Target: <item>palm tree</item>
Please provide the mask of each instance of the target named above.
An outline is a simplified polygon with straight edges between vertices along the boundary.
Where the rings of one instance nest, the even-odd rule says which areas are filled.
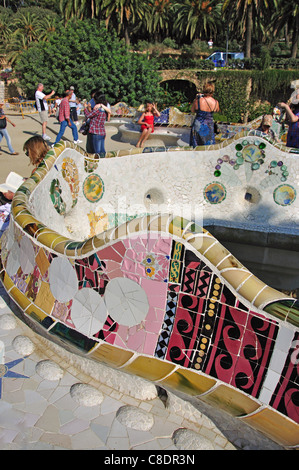
[[[46,41],[48,40],[50,35],[55,32],[57,28],[58,22],[56,18],[49,16],[45,16],[47,17],[42,18],[38,28],[39,36],[39,40]]]
[[[214,0],[209,1],[205,0],[185,0],[182,2],[174,2],[173,8],[174,16],[174,29],[177,29],[181,37],[189,36],[191,40],[211,37],[216,35],[217,30],[217,26],[220,19],[221,3]]]
[[[259,28],[263,28],[263,21],[265,20],[266,16],[271,10],[270,5],[274,5],[274,0],[224,0],[223,3],[222,9],[225,21],[228,22],[230,30],[234,33],[234,32],[240,37],[245,39],[245,58],[251,58],[251,48],[252,44],[253,30]]]
[[[116,20],[119,26],[118,31],[119,34],[124,37],[126,45],[129,47],[130,45],[130,33],[132,29],[136,24],[138,20],[142,20],[148,10],[148,3],[143,0],[102,0],[102,8],[104,15],[106,19],[106,27],[108,28],[110,20]]]
[[[12,66],[15,64],[23,52],[29,48],[30,44],[29,44],[25,35],[20,33],[12,36],[12,38],[6,48],[6,59],[8,63]]]
[[[40,25],[40,21],[38,17],[34,13],[32,14],[28,11],[26,12],[15,16],[15,18],[12,22],[12,25],[15,29],[12,36],[22,35],[27,43],[33,42],[39,40]]]
[[[147,12],[144,16],[144,19],[148,32],[155,35],[155,40],[157,40],[159,36],[167,37],[169,33],[170,17],[172,6],[171,0],[152,0],[148,2],[148,8]]]
[[[65,21],[67,21],[72,18],[84,19],[85,18],[94,18],[96,15],[99,7],[100,1],[98,0],[60,0],[59,7]]]
[[[290,2],[287,0],[278,0],[276,6],[276,11],[272,18],[271,24],[273,27],[274,35],[276,35],[287,27],[287,31],[291,31],[292,33],[291,58],[296,58],[298,49],[299,41],[299,6],[298,1],[294,2]]]

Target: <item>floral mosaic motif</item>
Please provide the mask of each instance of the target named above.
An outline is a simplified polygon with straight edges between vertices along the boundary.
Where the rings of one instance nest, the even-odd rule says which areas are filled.
[[[104,193],[104,183],[100,176],[96,174],[92,174],[85,179],[83,183],[83,193],[86,198],[89,202],[95,203],[97,202],[103,197]]]
[[[55,209],[60,215],[64,215],[66,212],[66,205],[62,198],[61,193],[62,191],[60,183],[58,179],[54,179],[51,183],[50,188],[50,197]]]
[[[99,163],[99,156],[100,155],[96,154],[92,157],[84,158],[84,169],[86,173],[90,173],[94,172],[97,168]]]
[[[234,170],[238,170],[245,164],[249,164],[252,171],[259,170],[265,162],[266,153],[265,155],[266,142],[255,140],[253,144],[247,140],[237,143],[235,147],[236,153],[235,157],[231,158],[229,155],[225,155],[218,159],[215,166],[214,177],[220,177],[222,173],[221,170],[223,164],[228,163]],[[265,171],[269,176],[274,175],[278,175],[281,181],[285,182],[289,174],[287,167],[282,160],[272,160]]]
[[[142,263],[145,268],[145,273],[149,278],[161,280],[167,283],[167,278],[169,265],[169,261],[170,257],[167,255],[161,255],[147,254]]]
[[[291,205],[295,200],[296,198],[296,191],[292,186],[287,184],[284,184],[279,186],[274,190],[273,195],[274,200],[278,205],[285,206]]]
[[[89,220],[90,226],[90,232],[89,237],[93,237],[93,236],[106,230],[109,228],[109,224],[108,215],[102,208],[99,208],[96,212],[92,211],[90,211],[87,215]]]
[[[77,167],[74,161],[70,158],[64,158],[62,164],[62,168],[61,172],[63,177],[65,180],[69,185],[72,197],[72,206],[73,208],[76,204],[79,191],[79,176]]]
[[[218,204],[225,200],[226,196],[226,190],[223,184],[215,182],[214,182],[207,185],[204,190],[204,194],[205,200],[211,204]]]
[[[287,167],[282,161],[272,160],[269,165],[267,170],[266,171],[269,175],[270,176],[274,174],[280,176],[280,180],[283,182],[285,182],[286,181],[289,174]]]

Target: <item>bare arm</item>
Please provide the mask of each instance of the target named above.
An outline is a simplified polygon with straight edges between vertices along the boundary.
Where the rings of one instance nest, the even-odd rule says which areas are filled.
[[[158,110],[156,106],[156,104],[154,104],[153,109],[154,114],[158,117],[160,116],[160,112]]]
[[[138,124],[143,124],[144,114],[143,112],[138,121]]]
[[[198,108],[197,107],[197,97],[196,97],[191,106],[191,113],[195,113]]]
[[[49,99],[54,95],[55,91],[53,90],[52,92],[44,97],[45,100]]]
[[[282,103],[278,103],[278,106],[285,109],[287,116],[289,121],[293,122],[293,123],[298,121],[299,117],[294,114],[288,104],[281,102]]]

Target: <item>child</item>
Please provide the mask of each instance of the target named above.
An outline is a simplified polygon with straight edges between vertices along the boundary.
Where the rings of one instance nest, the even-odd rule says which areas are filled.
[[[155,116],[159,117],[161,115],[160,114],[156,107],[156,104],[148,102],[147,104],[146,102],[146,108],[145,110],[138,121],[138,124],[141,124],[141,135],[137,144],[136,143],[136,147],[143,147],[144,142],[146,141],[151,133],[154,132],[154,118]]]

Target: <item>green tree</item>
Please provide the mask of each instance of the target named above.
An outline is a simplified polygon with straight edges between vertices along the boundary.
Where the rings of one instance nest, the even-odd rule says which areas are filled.
[[[245,39],[245,57],[250,59],[251,55],[252,40],[254,31],[258,37],[258,31],[261,31],[263,36],[265,33],[265,26],[269,20],[269,16],[274,8],[275,0],[224,0],[223,2],[222,9],[224,17],[224,21],[227,23],[230,30],[238,39]]]
[[[14,35],[22,35],[26,41],[27,44],[31,42],[39,39],[40,26],[40,22],[38,17],[33,13],[28,11],[20,15],[16,15],[12,23],[15,28]]]
[[[174,30],[176,30],[181,37],[189,37],[191,40],[204,38],[208,39],[215,36],[217,31],[217,27],[220,23],[221,4],[217,1],[197,0],[185,0],[182,2],[175,2],[173,6],[174,22]]]
[[[274,36],[278,34],[286,28],[292,33],[291,50],[291,58],[296,58],[299,44],[299,5],[298,1],[291,2],[287,0],[278,0],[276,4],[276,11],[272,17],[271,26],[273,26],[274,32]]]
[[[118,34],[125,39],[126,46],[130,46],[130,35],[132,30],[138,21],[143,21],[148,10],[150,4],[143,0],[102,0],[102,6],[103,12],[106,19],[106,26],[108,27],[111,19],[115,27],[118,23]]]
[[[102,1],[100,0],[59,0],[59,6],[61,14],[65,21],[67,21],[72,18],[85,19],[90,18],[92,19],[98,17],[100,12],[100,8]]]
[[[150,34],[153,34],[156,42],[158,39],[162,40],[168,36],[170,28],[171,20],[172,3],[171,0],[150,0],[149,4],[149,8],[144,16],[144,20],[146,27]]]
[[[145,97],[151,97],[158,100],[161,92],[158,75],[155,64],[148,61],[145,55],[130,53],[114,34],[109,33],[103,26],[99,27],[97,21],[70,21],[66,26],[59,25],[47,42],[40,42],[33,45],[22,54],[16,65],[16,70],[19,74],[21,87],[29,98],[33,98],[37,83],[42,82],[47,90],[55,89],[56,93],[60,95],[72,84],[76,89],[78,97],[89,99],[91,91],[96,88],[103,90],[112,104],[120,101],[124,101],[133,106],[137,106],[144,101]]]

